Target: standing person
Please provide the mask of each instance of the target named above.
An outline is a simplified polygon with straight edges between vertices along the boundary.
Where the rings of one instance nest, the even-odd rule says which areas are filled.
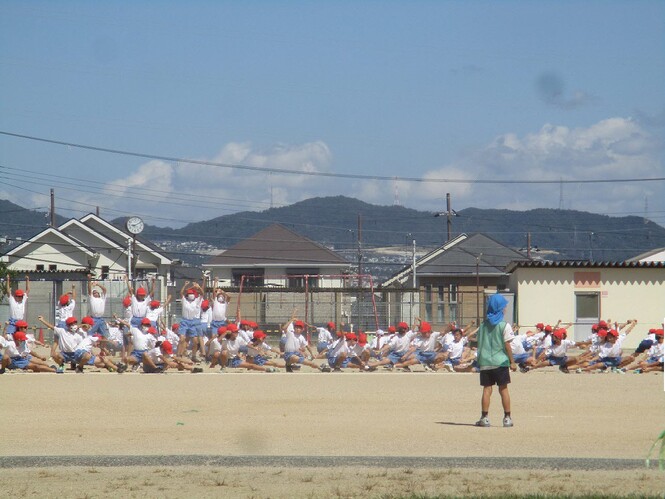
[[[6,280],[6,293],[9,298],[9,321],[5,332],[10,338],[16,330],[16,322],[25,320],[25,308],[29,293],[29,275],[25,276],[26,290],[18,289],[13,293],[11,291],[10,277],[7,273]]]
[[[509,370],[516,371],[517,367],[512,356],[512,350],[510,344],[513,339],[513,334],[511,325],[504,321],[504,311],[509,302],[499,293],[489,296],[487,303],[487,311],[486,320],[481,324],[477,336],[478,365],[480,370],[480,383],[483,388],[481,403],[481,417],[474,425],[482,427],[490,427],[490,422],[488,416],[491,396],[494,384],[498,385],[504,412],[503,427],[513,427],[511,413],[510,398],[508,387],[510,380],[510,374]]]
[[[135,292],[130,282],[129,282],[127,274],[124,275],[130,297],[130,304],[132,316],[130,320],[131,326],[138,327],[142,324],[142,319],[146,317],[149,308],[149,304],[154,296],[156,279],[152,278],[150,293],[148,294],[144,287],[139,287]]]
[[[217,331],[219,327],[226,326],[227,322],[227,307],[231,300],[231,296],[218,286],[218,280],[216,277],[214,284],[214,289],[213,293],[214,297],[212,301],[212,318],[211,327],[213,331]]]
[[[74,316],[74,311],[76,303],[76,288],[74,283],[71,291],[60,296],[55,312],[55,324],[57,327],[64,328],[67,326],[66,322],[69,318]]]
[[[189,288],[190,281],[186,281],[181,288],[180,293],[182,300],[182,317],[180,322],[179,331],[180,341],[178,347],[178,357],[184,356],[187,349],[187,344],[190,340],[192,344],[191,350],[193,362],[198,362],[197,355],[200,347],[203,352],[200,339],[200,327],[201,305],[203,301],[203,289],[195,282],[191,283],[193,287]]]
[[[89,335],[101,334],[103,338],[108,339],[109,335],[109,331],[106,323],[104,319],[106,301],[107,297],[107,290],[101,283],[92,283],[92,275],[88,273],[88,295],[89,311],[94,323],[92,327],[88,332]]]

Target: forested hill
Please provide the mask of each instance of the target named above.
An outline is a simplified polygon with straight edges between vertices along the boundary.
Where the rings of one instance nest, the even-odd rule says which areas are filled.
[[[357,247],[359,225],[363,248],[410,245],[414,238],[418,246],[438,246],[446,240],[446,216],[436,217],[434,213],[397,206],[379,206],[342,196],[309,199],[289,206],[257,212],[242,212],[188,225],[184,228],[165,232],[154,227],[145,235],[156,239],[177,237],[183,240],[200,240],[219,247],[228,247],[277,221],[309,238],[335,249],[349,249]],[[482,232],[507,245],[519,249],[527,246],[527,233],[531,232],[531,244],[549,258],[567,259],[622,260],[659,247],[665,247],[665,228],[641,217],[614,217],[570,210],[537,209],[526,211],[468,209],[460,210],[452,220],[452,234]]]
[[[363,249],[391,246],[409,247],[414,238],[419,248],[440,246],[446,238],[446,216],[434,217],[435,213],[397,206],[381,206],[342,196],[309,199],[289,206],[269,209],[261,212],[241,212],[191,224],[179,229],[173,229],[148,225],[142,235],[158,243],[204,243],[210,247],[227,248],[273,223],[278,222],[311,239],[337,250],[357,249],[359,225]],[[526,234],[531,233],[531,247],[540,249],[540,254],[553,259],[592,259],[598,261],[624,260],[655,248],[665,247],[665,228],[641,217],[613,217],[569,210],[537,209],[526,211],[466,209],[459,212],[452,220],[452,234],[481,232],[515,249],[525,248],[527,244]],[[0,200],[0,235],[11,239],[29,237],[47,226],[48,220],[45,212],[24,209],[10,202]],[[124,219],[117,219],[112,221],[122,227]],[[66,220],[62,217],[57,217],[58,224]]]

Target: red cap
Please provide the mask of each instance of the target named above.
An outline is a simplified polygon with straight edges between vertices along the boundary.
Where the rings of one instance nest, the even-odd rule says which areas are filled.
[[[543,330],[545,327],[546,326],[542,323],[537,323],[535,327],[540,330]]]
[[[174,331],[174,332],[179,330],[179,323],[176,323],[171,326],[171,330]]]
[[[259,326],[258,323],[254,322],[255,321],[250,321],[249,324],[250,328],[252,328],[254,330],[258,329]]]
[[[658,336],[664,336],[664,329],[656,329],[654,332],[655,335]]]
[[[408,330],[409,328],[408,324],[405,322],[399,322],[397,325],[397,329],[403,329]]]
[[[26,328],[28,327],[28,323],[27,322],[23,320],[20,320],[15,323],[15,327],[18,328]]]
[[[649,329],[648,333],[651,334],[655,334],[657,330],[658,329],[652,328],[650,329]]]
[[[564,338],[566,335],[566,330],[564,329],[556,329],[551,335],[560,339],[564,339]]]
[[[136,295],[139,296],[146,296],[147,294],[147,293],[145,289],[146,288],[140,287],[136,290]]]
[[[598,326],[599,330],[601,328],[608,329],[608,324],[604,320],[600,320],[602,321],[599,321]]]
[[[553,331],[553,327],[550,325],[546,325],[548,326],[545,326],[544,330],[547,332],[551,332]]]
[[[68,304],[69,302],[69,295],[65,294],[59,298],[59,304],[62,306],[64,306]]]
[[[360,345],[364,345],[367,344],[367,337],[366,333],[362,333],[362,332],[358,334],[358,341]]]
[[[227,330],[227,332],[236,332],[238,331],[238,327],[235,323],[231,323],[226,326]]]
[[[422,321],[419,328],[420,332],[424,332],[424,333],[433,331],[430,323],[423,321]]]
[[[160,302],[157,300],[152,300],[149,305],[152,308],[158,308],[160,306]]]
[[[598,324],[593,324],[591,328],[592,331],[595,332],[598,330]]]
[[[390,325],[389,327],[388,325],[388,332],[391,333],[395,333],[396,331],[396,330],[395,326]]]
[[[335,323],[331,321],[332,322],[328,322],[326,325],[327,328],[330,329],[334,330],[336,327]]]
[[[293,323],[294,327],[297,327],[304,328],[304,322],[300,320],[298,320]]]
[[[240,322],[240,326],[250,326],[250,322],[248,320],[242,319]]]
[[[210,306],[209,299],[208,301],[207,299],[202,301],[201,306],[202,310],[208,310],[208,309]]]
[[[218,335],[222,335],[226,334],[227,330],[227,328],[226,326],[222,326],[218,328],[217,333]]]
[[[131,304],[131,298],[130,296],[126,296],[123,300],[122,304],[123,304],[124,307],[129,307]]]
[[[13,335],[13,339],[16,341],[25,341],[27,340],[27,336],[25,332],[21,331],[16,331]]]
[[[185,294],[192,294],[196,296],[198,295],[197,290],[194,288],[191,288],[187,289]]]
[[[608,330],[606,329],[599,329],[597,333],[597,335],[599,338],[603,338],[607,336],[608,332]]]
[[[24,292],[22,289],[17,289],[14,294],[16,298],[17,297],[21,297],[24,296],[25,293]]]
[[[157,333],[157,332],[156,328],[151,326],[152,327],[148,328],[148,333],[151,334],[156,335]]]
[[[76,318],[74,317],[70,317],[65,320],[66,325],[70,325],[75,324],[78,322]]]
[[[84,324],[92,326],[94,325],[94,321],[92,317],[88,316],[86,316],[82,318],[81,323]]]
[[[263,331],[259,330],[255,330],[257,331],[254,331],[253,336],[254,339],[262,339],[266,338],[266,334]]]
[[[618,337],[619,335],[618,331],[614,329],[610,329],[607,333],[607,335],[611,335],[615,337]]]
[[[173,353],[173,349],[172,344],[168,341],[163,341],[161,344],[161,348],[166,354],[170,355]]]
[[[151,325],[151,321],[147,317],[143,317],[141,321],[141,325]]]
[[[345,336],[346,340],[356,340],[358,339],[356,334],[354,333],[347,333]]]

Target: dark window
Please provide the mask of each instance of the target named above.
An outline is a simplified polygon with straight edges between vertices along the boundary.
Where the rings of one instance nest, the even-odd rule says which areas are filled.
[[[241,282],[244,287],[260,287],[264,285],[264,269],[234,269],[232,272],[233,286],[240,286]]]
[[[53,264],[50,264],[49,267],[49,271],[57,271],[57,265]]]
[[[290,288],[304,288],[307,280],[307,288],[316,288],[319,284],[319,280],[317,274],[319,273],[319,269],[303,269],[291,268],[286,270],[287,276],[287,286]]]
[[[42,264],[37,264],[36,266],[36,270],[39,271],[43,271],[45,270],[45,266]]]

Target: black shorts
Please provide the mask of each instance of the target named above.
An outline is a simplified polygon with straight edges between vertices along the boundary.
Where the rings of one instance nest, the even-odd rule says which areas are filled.
[[[481,386],[492,386],[495,384],[499,386],[506,385],[510,383],[510,374],[509,367],[499,367],[494,369],[484,370],[480,370],[480,382]]]

